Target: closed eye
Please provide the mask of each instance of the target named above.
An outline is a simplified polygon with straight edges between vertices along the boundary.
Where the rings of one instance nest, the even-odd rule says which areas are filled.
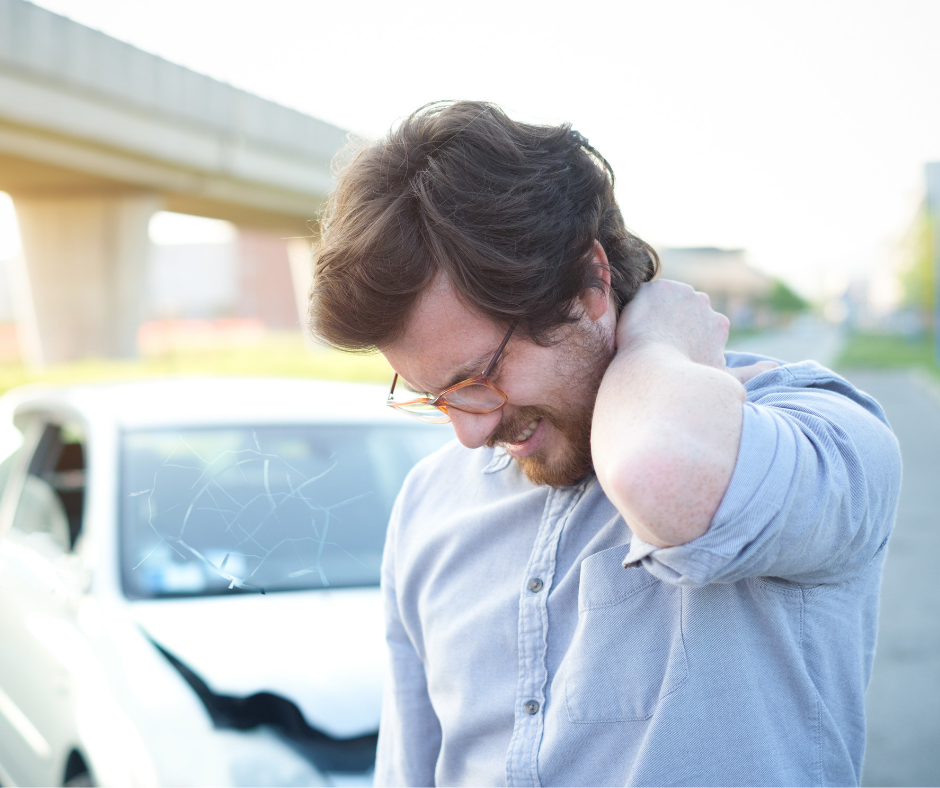
[[[399,377],[402,387],[408,391],[409,393],[413,394],[417,397],[426,397],[433,400],[433,395],[425,391],[420,391],[416,389],[409,384],[403,379]]]

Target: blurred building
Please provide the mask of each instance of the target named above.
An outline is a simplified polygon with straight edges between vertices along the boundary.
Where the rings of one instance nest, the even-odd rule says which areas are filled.
[[[275,234],[240,230],[230,242],[153,244],[148,265],[148,281],[144,321],[138,333],[138,346],[142,352],[149,355],[187,349],[254,344],[268,331],[300,331],[305,311],[307,284],[294,284],[289,243]],[[297,298],[300,290],[305,297]]]
[[[300,325],[294,293],[287,247],[282,239],[266,233],[241,231],[232,243],[153,244],[148,264],[145,320],[208,320],[222,318],[253,319],[269,330],[298,330]],[[0,296],[0,309],[4,305]]]
[[[690,247],[686,248],[666,248],[658,250],[662,264],[662,277],[688,283],[697,290],[707,293],[715,310],[728,316],[734,328],[757,328],[771,325],[775,320],[774,310],[768,304],[768,299],[775,287],[775,281],[749,264],[744,249],[724,249],[713,247]]]
[[[18,328],[23,357],[34,366],[91,356],[122,357],[136,354],[139,324],[153,311],[179,314],[256,312],[265,325],[296,324],[296,304],[284,312],[283,282],[303,283],[301,267],[283,266],[289,255],[287,240],[314,232],[319,211],[332,185],[330,160],[346,141],[346,131],[169,62],[23,0],[0,0],[0,190],[12,196],[24,252],[12,261]],[[177,250],[154,267],[149,262],[148,222],[160,210],[227,220],[238,227],[242,240],[236,253]],[[306,291],[300,289],[285,302],[297,302]],[[157,288],[152,299],[147,293],[148,284]]]
[[[238,283],[237,314],[244,318],[252,318],[261,322],[268,330],[300,330],[301,318],[298,312],[296,296],[300,295],[305,306],[307,286],[300,286],[297,293],[293,282],[290,256],[291,246],[273,234],[243,230],[238,233],[236,252]],[[302,240],[298,245],[303,251],[305,244]]]
[[[208,243],[151,244],[146,269],[146,286],[137,346],[146,354],[158,354],[178,349],[258,342],[267,331],[300,331],[302,320],[292,275],[288,244],[276,234],[241,230],[231,242]],[[23,262],[3,257],[0,261],[0,362],[23,358],[17,326],[16,277]]]
[[[237,246],[230,243],[208,244],[193,244],[153,245],[148,263],[144,317],[149,320],[203,320],[235,316],[240,296]]]

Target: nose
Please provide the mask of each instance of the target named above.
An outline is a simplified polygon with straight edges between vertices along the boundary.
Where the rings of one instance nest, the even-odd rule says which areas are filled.
[[[485,445],[487,440],[497,428],[501,418],[501,411],[497,411],[487,414],[472,414],[450,408],[449,415],[458,440],[468,448],[479,448]]]

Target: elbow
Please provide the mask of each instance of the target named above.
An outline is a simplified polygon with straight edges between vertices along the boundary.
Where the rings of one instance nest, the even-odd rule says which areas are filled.
[[[605,492],[635,534],[644,541],[659,547],[677,546],[690,542],[707,532],[730,478],[730,471],[724,481],[716,477],[715,468],[695,461],[686,454],[678,454],[654,449],[619,457],[599,479]]]

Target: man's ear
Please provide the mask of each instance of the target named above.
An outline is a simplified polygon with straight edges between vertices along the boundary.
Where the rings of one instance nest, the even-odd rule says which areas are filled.
[[[600,319],[611,307],[610,292],[611,280],[609,263],[605,251],[599,241],[595,240],[593,244],[593,255],[591,263],[594,269],[594,274],[602,283],[604,287],[590,287],[583,291],[578,298],[586,316],[593,321]]]

